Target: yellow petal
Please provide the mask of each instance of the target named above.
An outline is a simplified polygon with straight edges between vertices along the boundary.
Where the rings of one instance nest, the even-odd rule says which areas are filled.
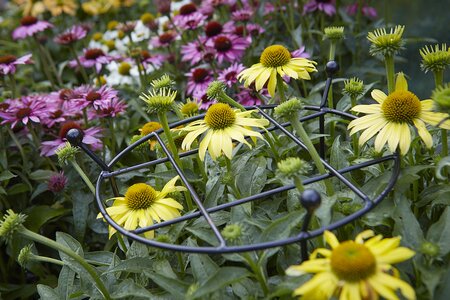
[[[427,148],[431,148],[433,144],[433,140],[431,135],[426,128],[426,126],[424,122],[422,120],[418,119],[414,119],[413,122],[418,131],[418,134],[425,144]]]
[[[184,209],[183,208],[183,206],[177,201],[171,198],[165,198],[157,200],[157,202],[180,210]]]
[[[182,149],[185,150],[190,150],[191,146],[191,145],[199,135],[200,135],[208,129],[208,128],[209,127],[205,126],[195,131],[193,131],[188,133],[183,140],[182,145]]]
[[[410,147],[411,143],[411,135],[409,127],[406,123],[402,123],[404,124],[400,124],[399,127],[401,130],[399,145],[400,146],[400,150],[402,154],[406,154],[408,151]]]
[[[334,249],[335,248],[340,244],[338,240],[335,235],[331,232],[327,230],[324,233],[324,237],[326,242]]]
[[[351,110],[357,112],[369,114],[376,113],[380,113],[381,111],[381,104],[372,104],[368,105],[358,105],[354,106]]]
[[[319,273],[310,280],[298,288],[294,291],[294,295],[300,295],[310,293],[313,291],[320,293],[324,293],[331,296],[335,290],[337,281],[336,277],[330,272],[326,272],[322,273]]]
[[[271,97],[274,97],[275,93],[275,91],[277,80],[277,73],[276,69],[272,69],[268,85],[268,91]]]
[[[213,131],[209,129],[207,133],[200,143],[198,152],[200,160],[203,161],[204,161],[205,155],[211,139]]]
[[[379,132],[375,140],[374,147],[375,145],[375,149],[377,152],[381,152],[383,147],[386,143],[388,139],[390,131],[392,127],[392,123],[390,123],[388,122],[384,128]]]
[[[395,84],[395,91],[408,91],[408,85],[404,75],[403,72],[399,72],[401,73],[398,73]]]
[[[303,262],[301,265],[293,266],[289,267],[286,271],[286,274],[290,276],[299,276],[308,273],[317,273],[324,272],[328,270],[330,270],[330,263],[329,259],[322,258],[320,259],[314,259]]]
[[[354,242],[362,244],[366,238],[367,239],[370,238],[374,236],[374,232],[371,230],[365,230],[357,235]]]
[[[382,104],[387,97],[387,96],[383,91],[376,89],[371,92],[371,94],[372,98],[379,103]]]
[[[381,255],[377,256],[377,261],[381,263],[392,264],[398,263],[409,259],[415,255],[415,252],[405,247],[400,247]]]
[[[379,119],[378,123],[374,123],[373,125],[362,132],[359,139],[359,145],[362,145],[375,135],[378,132],[386,125],[388,121],[383,119]]]
[[[271,74],[271,70],[270,68],[266,68],[262,70],[262,71],[256,79],[255,81],[255,85],[256,91],[257,91],[261,90],[269,78]]]

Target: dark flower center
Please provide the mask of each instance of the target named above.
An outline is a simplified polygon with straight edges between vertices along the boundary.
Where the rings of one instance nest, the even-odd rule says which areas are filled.
[[[13,62],[17,59],[16,56],[12,55],[6,55],[4,56],[0,56],[0,64],[8,64]]]
[[[70,33],[65,33],[58,36],[58,39],[60,43],[70,43],[75,41],[76,39],[75,35],[74,34],[69,32]]]
[[[97,92],[93,91],[89,92],[86,96],[86,100],[90,102],[93,102],[97,100],[101,99],[101,94]]]
[[[184,5],[180,8],[180,15],[188,15],[192,14],[192,13],[197,11],[197,8],[195,4],[191,3]]]
[[[37,23],[38,19],[36,17],[30,16],[26,16],[22,18],[20,22],[21,24],[21,25],[25,26],[29,26],[34,24]]]
[[[62,125],[61,129],[60,127],[59,136],[62,140],[63,139],[65,138],[67,134],[70,129],[77,129],[81,130],[81,128],[79,124],[73,121],[69,121]]]
[[[173,34],[171,33],[164,33],[160,35],[159,38],[160,43],[165,44],[166,44],[170,43],[173,39]]]
[[[330,0],[316,0],[317,3],[329,3],[332,1]]]
[[[4,111],[9,108],[10,105],[9,104],[4,102],[5,103],[0,103],[0,111]]]
[[[218,22],[214,21],[210,21],[205,27],[205,33],[208,37],[212,37],[217,35],[221,33],[223,29],[222,25]]]
[[[225,52],[231,49],[232,47],[232,45],[231,40],[224,36],[218,36],[214,41],[214,45],[215,49],[219,52]]]
[[[234,32],[235,35],[239,36],[243,36],[244,30],[244,26],[243,25],[235,27]]]
[[[146,50],[142,50],[140,54],[142,59],[145,60],[151,58],[151,57],[150,53]]]
[[[98,58],[99,57],[104,55],[104,53],[101,49],[97,48],[91,48],[93,49],[88,49],[85,53],[85,55],[84,55],[86,59],[94,60]]]
[[[207,70],[203,68],[198,68],[193,71],[193,76],[194,82],[199,83],[203,82],[205,79],[209,74]]]
[[[62,89],[59,94],[59,98],[64,101],[66,101],[70,99],[71,99],[71,97],[73,93],[74,92],[70,89]]]
[[[63,115],[63,111],[62,110],[58,110],[54,112],[51,114],[51,117],[54,119],[56,119],[62,116]]]
[[[16,113],[16,117],[19,119],[21,119],[30,115],[32,111],[31,108],[27,107],[19,109]]]
[[[234,71],[232,71],[230,72],[225,75],[225,79],[228,80],[232,80],[236,79],[236,72]]]

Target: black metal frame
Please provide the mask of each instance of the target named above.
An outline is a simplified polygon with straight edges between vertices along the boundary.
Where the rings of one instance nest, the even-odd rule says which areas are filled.
[[[308,232],[308,227],[314,211],[308,209],[303,221],[301,232],[297,235],[279,240],[247,245],[228,245],[209,214],[245,203],[262,199],[278,193],[294,189],[295,185],[289,185],[272,189],[261,193],[209,208],[204,207],[201,200],[170,152],[159,136],[161,129],[142,138],[126,148],[117,155],[107,164],[91,151],[82,141],[82,132],[77,129],[72,129],[67,133],[67,138],[71,144],[79,147],[99,165],[102,169],[96,184],[96,200],[100,211],[106,221],[114,228],[123,235],[147,245],[170,250],[193,253],[206,253],[210,254],[242,252],[265,249],[287,245],[293,243],[300,242],[303,260],[307,259],[307,240],[319,236],[326,230],[333,230],[351,222],[367,213],[383,200],[392,189],[400,172],[400,159],[398,154],[393,154],[338,170],[334,168],[324,159],[325,147],[325,141],[323,137],[320,138],[320,148],[321,160],[329,173],[315,176],[302,181],[305,186],[318,181],[333,177],[337,178],[355,193],[364,202],[364,206],[354,213],[332,224]],[[150,226],[129,231],[118,225],[107,213],[104,200],[100,192],[105,179],[109,179],[114,195],[119,196],[118,189],[115,180],[116,176],[135,170],[166,162],[170,162],[175,170],[197,206],[198,210],[168,221],[154,224]],[[219,242],[218,246],[195,247],[164,243],[144,238],[139,234],[203,216]],[[383,191],[376,197],[372,199],[342,175],[346,173],[383,162],[393,160],[392,176]],[[125,155],[141,144],[155,137],[167,157],[112,171],[117,162]],[[338,115],[348,119],[355,119],[354,115],[326,107],[328,92],[332,84],[332,76],[337,70],[337,64],[330,61],[327,65],[327,79],[321,105],[317,106],[305,106],[305,110],[314,111],[311,115],[300,118],[301,122],[319,118],[319,131],[323,135],[325,126],[325,114],[331,114]],[[279,130],[287,136],[303,149],[306,149],[305,145],[292,133],[285,128],[291,124],[287,123],[280,124],[263,110],[273,109],[275,105],[246,107],[249,109],[253,109],[271,122],[272,126],[267,129],[268,131]],[[191,122],[204,117],[205,114],[171,124],[171,128]],[[180,154],[180,158],[197,154],[198,148]]]

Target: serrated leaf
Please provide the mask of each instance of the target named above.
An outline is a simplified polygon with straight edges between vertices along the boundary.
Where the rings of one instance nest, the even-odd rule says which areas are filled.
[[[251,275],[249,271],[245,268],[233,267],[223,267],[218,270],[215,274],[197,289],[193,295],[193,298],[203,298],[209,294],[217,291],[220,292],[225,287],[235,282],[239,281],[243,278],[249,277]]]

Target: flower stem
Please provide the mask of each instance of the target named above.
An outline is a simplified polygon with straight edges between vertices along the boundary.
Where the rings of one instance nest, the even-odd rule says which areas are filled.
[[[253,272],[256,278],[260,284],[262,289],[265,296],[267,296],[269,292],[269,288],[268,286],[266,277],[262,269],[262,266],[258,265],[250,256],[248,253],[243,253],[242,255]]]
[[[165,112],[159,112],[158,115],[159,120],[162,127],[164,131],[166,137],[168,141],[169,147],[176,163],[180,168],[184,168],[178,154],[178,151],[169,128],[167,117]],[[186,203],[188,207],[189,210],[193,210],[193,206],[191,196],[188,190],[185,193]]]
[[[394,61],[394,57],[390,55],[385,55],[385,63],[386,73],[388,88],[388,94],[392,93],[394,91],[395,87],[395,81],[394,76],[395,78]]]
[[[84,81],[86,82],[84,83],[89,83],[89,80],[86,71],[82,65],[77,55],[75,50],[74,45],[71,45],[70,47],[71,53],[75,59],[79,68]]]
[[[62,266],[64,266],[64,262],[60,260],[51,258],[49,257],[42,256],[36,255],[32,255],[31,259],[37,261],[50,263]]]
[[[110,134],[110,147],[111,157],[113,157],[115,156],[116,148],[116,142],[114,126],[113,119],[109,117],[108,122]]]
[[[78,164],[75,160],[72,160],[70,161],[72,165],[79,174],[90,190],[93,194],[94,196],[95,194],[95,188],[94,186],[86,174]]]
[[[297,189],[301,194],[305,189],[301,180],[298,176],[294,176],[294,183]]]
[[[447,136],[448,132],[446,129],[442,129],[440,130],[441,134],[441,140],[442,148],[441,157],[444,157],[448,156],[448,141]],[[434,76],[435,86],[437,89],[438,87],[443,85],[443,70],[438,70],[440,71],[435,71],[433,72]],[[446,169],[445,172],[447,172]]]
[[[241,194],[239,190],[236,185],[236,181],[235,180],[231,180],[233,181],[227,183],[229,186],[233,191],[235,197],[239,199],[241,198]],[[227,171],[227,176],[234,179],[233,175],[232,168],[231,160],[227,157],[225,156],[226,165]]]
[[[10,81],[11,86],[10,86],[11,88],[12,98],[16,98],[17,94],[16,85],[16,81],[14,75],[15,74],[8,74]]]
[[[71,249],[60,244],[55,241],[36,233],[31,231],[24,227],[17,231],[21,235],[33,241],[37,242],[54,249],[60,251],[69,256],[82,266],[89,274],[93,279],[98,289],[102,294],[105,299],[111,299],[109,293],[104,284],[100,278],[96,270],[90,265],[79,255]]]
[[[27,170],[29,165],[28,162],[27,156],[26,156],[23,148],[20,142],[15,135],[11,129],[7,126],[5,126],[12,140],[13,140],[17,147],[19,151],[22,158],[23,164],[23,169],[26,170]]]
[[[315,163],[317,168],[322,175],[327,173],[318,153],[302,125],[297,116],[290,117],[290,121],[295,130],[305,145],[307,149]],[[324,180],[328,197],[334,195],[334,189],[329,180]]]
[[[221,102],[223,102],[235,107],[241,110],[242,111],[246,111],[245,107],[233,99],[229,96],[223,91],[220,94],[220,98]]]

